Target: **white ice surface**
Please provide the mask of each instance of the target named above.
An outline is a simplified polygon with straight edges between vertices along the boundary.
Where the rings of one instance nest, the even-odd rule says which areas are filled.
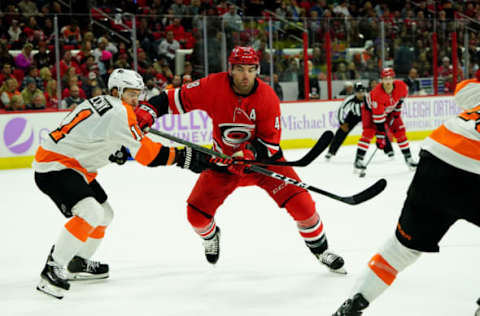
[[[65,298],[60,301],[40,293],[35,290],[44,261],[65,220],[49,199],[35,187],[32,169],[6,170],[0,172],[1,211],[0,315],[46,315],[116,315],[176,315],[240,316],[331,315],[350,293],[352,286],[370,258],[393,232],[413,173],[409,172],[398,149],[394,161],[389,161],[383,153],[378,152],[363,180],[352,174],[355,146],[341,147],[337,157],[327,164],[322,157],[308,167],[296,169],[303,181],[328,191],[347,196],[362,190],[383,176],[389,184],[381,195],[361,205],[349,206],[312,192],[323,221],[331,247],[345,258],[349,275],[341,276],[330,273],[314,259],[299,236],[295,224],[284,209],[279,209],[266,193],[256,187],[241,188],[234,192],[219,209],[215,220],[222,229],[221,258],[214,268],[205,261],[200,241],[186,220],[185,202],[197,176],[175,167],[145,168],[132,161],[122,167],[110,166],[99,171],[98,181],[104,186],[116,216],[95,258],[111,264],[110,279],[95,282],[73,283]],[[425,254],[417,262],[399,275],[396,282],[363,314],[367,315],[414,316],[438,315],[473,316],[476,300],[480,294],[480,229],[462,220],[454,225],[442,241],[440,254]],[[299,158],[306,150],[291,150],[284,153],[288,159]],[[419,143],[412,143],[413,150],[417,154]]]

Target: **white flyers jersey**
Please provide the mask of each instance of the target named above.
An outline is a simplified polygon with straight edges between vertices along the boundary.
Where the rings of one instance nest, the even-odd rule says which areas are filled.
[[[98,96],[83,102],[79,105],[63,119],[58,128],[50,133],[48,138],[37,150],[33,164],[34,171],[42,173],[61,170],[69,168],[81,173],[89,184],[95,178],[98,169],[110,163],[109,156],[124,146],[128,148],[132,156],[143,165],[148,165],[159,156],[162,145],[154,142],[144,136],[137,123],[133,108],[119,99],[111,96]],[[173,147],[168,152],[168,164],[171,164],[175,155]]]
[[[463,112],[454,118],[450,119],[434,131],[425,141],[422,147],[440,159],[453,166],[472,173],[480,174],[480,104],[477,107]]]

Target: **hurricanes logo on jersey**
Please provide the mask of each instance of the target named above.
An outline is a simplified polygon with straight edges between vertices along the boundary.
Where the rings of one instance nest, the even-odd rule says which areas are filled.
[[[247,141],[254,136],[255,124],[228,123],[224,123],[219,125],[221,133],[223,142],[227,145],[234,147],[236,147],[242,143]]]

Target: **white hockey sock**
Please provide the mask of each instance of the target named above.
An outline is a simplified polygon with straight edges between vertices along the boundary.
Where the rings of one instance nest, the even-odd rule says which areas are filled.
[[[113,218],[113,210],[107,201],[102,204],[101,205],[104,211],[103,221],[101,225],[96,227],[94,231],[90,234],[87,240],[81,248],[76,255],[77,255],[85,259],[90,259],[96,251],[103,240],[105,233],[106,227],[112,222]]]
[[[371,303],[374,300],[386,290],[394,281],[398,273],[402,271],[408,266],[414,263],[421,254],[421,252],[407,248],[400,243],[394,235],[393,237],[389,238],[379,252],[372,257],[368,263],[368,267],[361,276],[354,288],[354,293],[362,293],[366,300]]]
[[[70,261],[74,257],[78,251],[85,243],[74,236],[64,227],[61,232],[59,237],[55,245],[54,251],[52,255],[53,259],[59,264],[66,266]]]
[[[101,237],[97,236],[95,236],[95,232],[101,228],[104,230],[104,226],[98,226],[94,232],[90,236],[87,240],[78,251],[76,254],[77,255],[85,259],[90,259],[96,251],[103,240],[103,234]],[[95,237],[92,236],[93,234]]]
[[[64,226],[56,243],[52,256],[55,261],[65,267],[69,262],[85,244],[91,234],[97,231],[96,227],[104,220],[104,209],[93,197],[88,197],[78,202],[71,210],[74,215]]]

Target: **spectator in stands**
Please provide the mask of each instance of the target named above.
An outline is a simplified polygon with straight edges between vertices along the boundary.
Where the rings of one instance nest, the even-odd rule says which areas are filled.
[[[120,53],[117,59],[114,64],[114,68],[119,68],[130,69],[131,67],[130,63],[128,61],[128,57],[127,53]]]
[[[186,41],[185,38],[186,37],[185,30],[181,23],[181,19],[177,17],[175,17],[172,21],[172,23],[166,26],[165,29],[166,32],[172,31],[174,39],[179,42],[180,46],[183,47]]]
[[[415,56],[413,50],[409,47],[408,43],[400,38],[396,38],[394,45],[394,69],[396,74],[400,77],[404,77],[408,73],[412,66],[413,60],[414,62]]]
[[[90,72],[99,72],[99,67],[97,63],[96,64],[95,59],[93,55],[89,55],[85,60],[83,64],[80,66],[81,70],[81,74],[83,77],[87,77]]]
[[[353,83],[350,81],[345,81],[344,84],[343,89],[340,91],[338,96],[336,97],[339,98],[344,98],[347,96],[354,94],[354,90]]]
[[[166,90],[174,89],[176,88],[180,88],[182,84],[182,81],[180,75],[174,75],[172,81],[168,86],[167,84]]]
[[[190,75],[193,81],[201,78],[201,75],[194,71],[193,68],[192,63],[189,61],[185,61],[184,66],[184,72],[182,75],[182,82],[183,80],[183,76],[188,75]]]
[[[95,72],[90,72],[83,86],[83,89],[85,93],[87,99],[93,97],[93,90],[97,88],[100,88],[103,92],[107,93],[106,88],[104,82],[99,78],[97,76]]]
[[[149,100],[151,97],[159,95],[161,91],[155,86],[155,79],[152,77],[150,77],[146,82],[146,88],[144,92],[144,100]]]
[[[320,88],[319,84],[318,79],[317,77],[312,75],[313,63],[309,60],[308,59],[309,79],[310,91],[309,95],[310,99],[319,99],[320,97]],[[305,99],[304,76],[304,71],[303,62],[301,62],[301,63],[297,77],[298,87],[298,95],[297,100],[301,100]]]
[[[82,83],[81,79],[80,81],[77,75],[73,75],[75,76],[71,76],[66,84],[67,89],[66,87],[62,92],[62,98],[65,98],[71,95],[70,87],[75,86],[77,86],[79,90],[79,96],[84,99],[86,99],[86,95],[83,89],[82,87],[81,89]]]
[[[80,89],[77,85],[73,85],[69,87],[70,94],[69,96],[62,100],[60,108],[63,109],[72,109],[72,110],[78,105],[86,99],[80,96]]]
[[[9,65],[14,65],[14,59],[12,55],[11,55],[9,51],[8,44],[7,40],[3,39],[0,39],[0,65],[11,64]]]
[[[90,56],[92,56],[94,61],[95,61],[95,57],[93,56],[92,49],[92,42],[87,40],[83,40],[80,49],[74,58],[75,58],[76,62],[80,65],[84,64]]]
[[[0,87],[8,78],[14,79],[16,80],[15,76],[12,73],[12,65],[8,63],[4,63],[2,69],[0,73]]]
[[[370,79],[368,85],[368,91],[372,91],[378,84],[378,81],[375,79]]]
[[[33,57],[35,65],[40,69],[44,67],[50,67],[54,62],[54,56],[51,52],[47,52],[47,43],[44,41],[40,41],[38,45],[38,51]]]
[[[283,101],[284,96],[283,95],[283,91],[282,87],[279,82],[279,77],[277,74],[273,74],[273,88],[276,94],[280,100],[281,101]]]
[[[23,70],[23,71],[27,71],[33,61],[32,53],[33,45],[30,43],[26,43],[23,48],[21,52],[15,57],[15,64],[17,68]]]
[[[8,30],[8,34],[10,38],[9,43],[12,44],[19,41],[20,37],[20,35],[22,32],[21,28],[20,28],[18,20],[14,19]]]
[[[403,81],[407,84],[408,88],[409,95],[418,95],[420,92],[420,83],[418,79],[417,78],[418,76],[417,69],[413,68],[411,68],[409,72],[408,77]]]
[[[165,58],[168,64],[170,69],[175,69],[175,54],[178,49],[180,49],[180,45],[179,42],[174,39],[174,35],[172,31],[168,31],[166,34],[166,38],[162,41],[158,47],[158,53],[161,57]],[[217,53],[218,55],[218,50]]]
[[[22,0],[17,3],[18,8],[22,11],[21,12],[27,15],[31,15],[36,14],[38,13],[38,9],[37,5],[34,1],[30,0]]]
[[[230,4],[228,10],[229,11],[222,15],[222,22],[224,26],[227,33],[230,32],[239,32],[243,30],[243,22],[240,16],[237,12],[236,6],[234,4]]]
[[[21,94],[18,88],[18,83],[16,79],[11,78],[6,80],[0,88],[0,99],[4,106],[5,110],[22,110],[25,108]]]
[[[39,75],[40,77],[43,81],[45,88],[47,83],[47,82],[52,79],[52,74],[49,68],[48,67],[44,67],[39,70]]]
[[[67,45],[72,45],[76,46],[80,43],[82,38],[81,36],[80,29],[76,20],[73,20],[72,23],[62,28],[61,32],[64,44]]]
[[[57,89],[57,84],[56,80],[52,79],[47,82],[44,94],[45,96],[46,102],[46,106],[49,107],[56,107],[58,106]]]
[[[341,62],[337,65],[337,69],[335,73],[334,74],[334,79],[337,80],[347,80],[351,79],[347,70],[345,63]]]
[[[31,77],[27,77],[26,81],[26,85],[24,89],[23,89],[21,93],[22,97],[27,109],[41,109],[45,108],[46,100],[44,95],[42,91],[38,88],[35,80]],[[34,102],[35,97],[38,99]],[[40,101],[39,97],[40,95]]]
[[[92,98],[98,96],[105,94],[99,87],[97,87],[93,89],[92,94]]]
[[[183,0],[174,0],[174,2],[170,7],[170,8],[175,16],[182,16],[186,15],[187,11],[187,9],[185,5],[183,4]]]
[[[20,86],[20,90],[23,90],[27,85],[27,81],[32,78],[35,82],[37,87],[41,89],[45,88],[44,87],[44,83],[43,80],[40,76],[38,68],[32,64],[27,71]],[[25,103],[27,104],[27,103],[24,98]]]

